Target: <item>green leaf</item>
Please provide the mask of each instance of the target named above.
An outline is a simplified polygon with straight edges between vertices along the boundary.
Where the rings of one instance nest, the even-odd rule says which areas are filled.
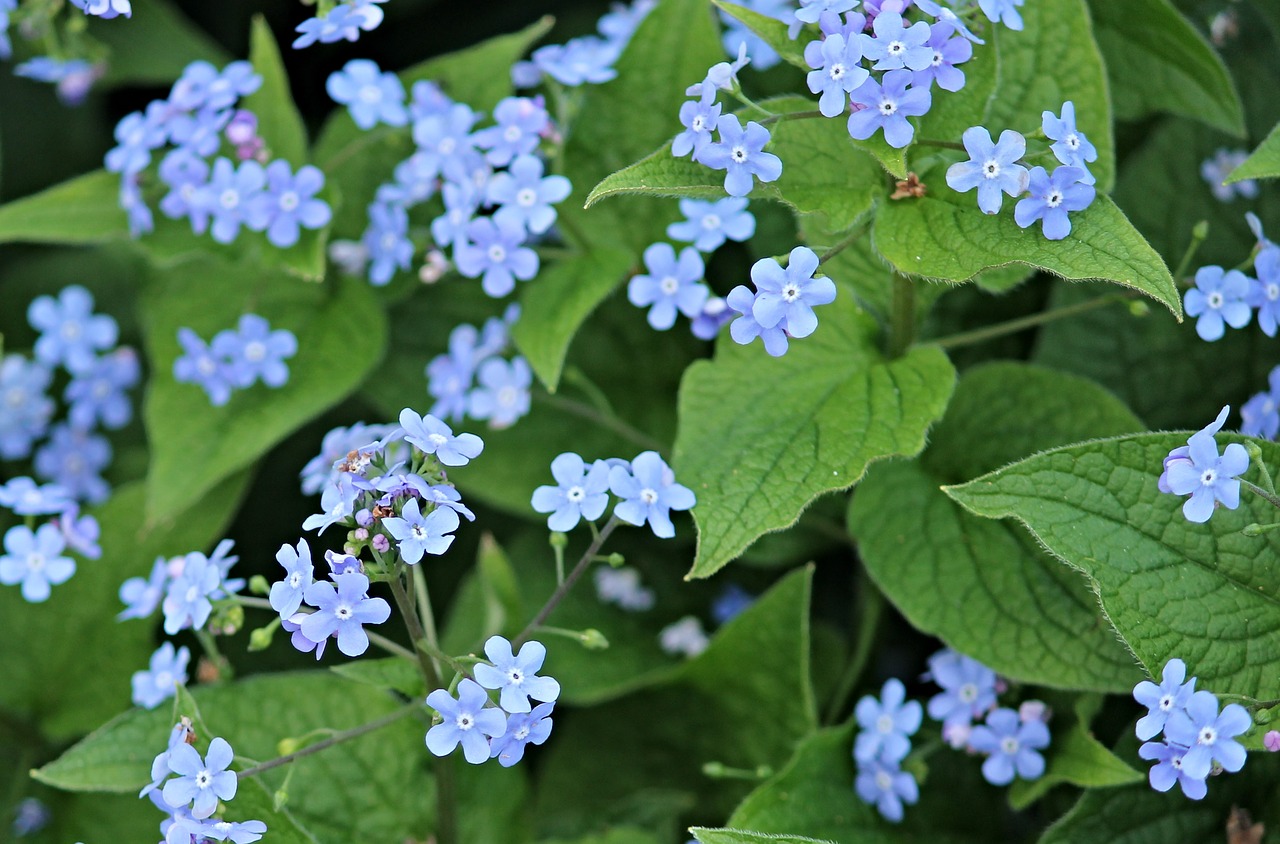
[[[631,253],[615,249],[598,249],[561,259],[538,274],[536,283],[525,286],[521,296],[521,316],[512,333],[515,343],[543,384],[553,393],[557,388],[570,344],[587,317],[624,279],[632,264]]]
[[[262,76],[263,82],[258,90],[244,98],[243,108],[253,112],[258,118],[258,133],[272,157],[285,159],[296,169],[306,163],[307,143],[305,126],[291,94],[289,80],[274,36],[264,17],[260,14],[253,17],[250,41],[250,60],[256,72]]]
[[[431,786],[423,768],[427,753],[423,744],[424,726],[410,717],[385,728],[260,775],[270,794],[284,787],[287,796],[286,809],[322,841],[400,841],[419,834],[433,810],[423,799],[387,801],[386,794],[424,794]],[[401,706],[392,697],[370,687],[353,684],[324,671],[261,675],[226,684],[193,689],[193,695],[212,734],[200,737],[202,747],[214,734],[228,740],[238,757],[263,761],[276,757],[280,740],[324,729],[345,730],[384,716]],[[163,707],[151,711],[129,710],[73,746],[58,759],[32,773],[36,780],[65,790],[134,793],[148,781],[152,758],[163,750],[173,722],[170,709]]]
[[[790,835],[767,834],[733,829],[712,829],[695,827],[690,829],[696,840],[702,844],[830,844],[812,838]]]
[[[927,184],[940,186],[924,197],[879,204],[873,234],[874,248],[902,273],[961,283],[982,271],[1021,263],[1070,280],[1103,279],[1142,292],[1163,304],[1179,319],[1182,312],[1180,295],[1165,263],[1110,199],[1100,194],[1085,211],[1072,215],[1072,234],[1062,241],[1047,241],[1038,227],[1019,229],[1008,210],[994,218],[980,211],[973,196],[941,188],[945,183],[942,168],[935,168],[923,177]]]
[[[509,68],[550,30],[555,20],[549,16],[544,16],[520,31],[490,38],[476,45],[427,60],[402,71],[399,75],[406,88],[420,80],[430,80],[440,85],[446,94],[456,101],[466,103],[476,110],[488,112],[501,100],[513,93]]]
[[[673,463],[677,478],[699,498],[694,513],[699,532],[697,556],[689,577],[708,577],[738,555],[761,535],[793,525],[806,506],[817,496],[855,484],[870,461],[887,456],[916,454],[923,446],[926,428],[940,417],[953,388],[954,371],[945,355],[935,347],[916,347],[899,360],[885,361],[874,345],[878,329],[870,317],[856,308],[846,287],[833,304],[822,309],[819,328],[811,337],[795,341],[786,356],[771,359],[758,344],[743,346],[721,339],[714,361],[698,361],[687,370],[680,389],[678,432]]]
[[[1011,786],[1010,803],[1015,810],[1021,811],[1040,798],[1056,785],[1069,784],[1084,788],[1106,788],[1126,785],[1146,781],[1146,776],[1122,760],[1094,738],[1086,727],[1076,722],[1062,734],[1055,734],[1048,755],[1048,764],[1043,776],[1033,781],[1019,779]]]
[[[1277,124],[1263,141],[1246,160],[1233,170],[1226,180],[1227,185],[1247,179],[1260,179],[1280,177],[1280,124]]]
[[[396,657],[368,658],[343,663],[330,667],[333,672],[346,679],[381,689],[392,690],[411,698],[424,697],[428,692],[416,665],[413,661]]]
[[[367,284],[346,278],[336,287],[303,284],[278,274],[207,259],[187,262],[165,273],[157,272],[143,300],[148,356],[154,376],[144,404],[144,417],[153,454],[148,474],[147,514],[151,520],[165,519],[183,510],[223,478],[249,466],[283,438],[354,390],[384,353],[385,318]],[[261,384],[235,392],[226,406],[213,407],[200,386],[175,381],[172,362],[183,353],[176,337],[179,327],[188,327],[207,341],[219,330],[234,328],[240,315],[248,311],[265,317],[274,329],[288,329],[297,336],[298,354],[288,361],[291,377],[285,386],[273,390]]]
[[[258,779],[239,782],[233,804],[228,804],[227,819],[235,819],[239,821],[257,820],[265,822],[272,844],[317,844],[316,838],[299,823],[286,806],[276,810],[273,796]]]
[[[1191,524],[1181,515],[1182,498],[1158,492],[1156,481],[1166,454],[1186,443],[1186,434],[1147,434],[1094,441],[1044,452],[944,492],[974,513],[990,518],[1016,517],[1049,551],[1090,576],[1108,619],[1151,676],[1158,676],[1166,660],[1175,656],[1184,659],[1205,689],[1266,700],[1280,695],[1280,645],[1275,634],[1280,628],[1280,577],[1268,563],[1280,550],[1280,536],[1246,537],[1239,531],[1249,523],[1274,521],[1274,507],[1247,493],[1236,511],[1220,509],[1206,525]],[[1267,464],[1280,466],[1280,444],[1260,443]],[[1241,439],[1233,435],[1222,435],[1225,441]]]
[[[791,38],[788,33],[789,25],[781,20],[761,13],[745,6],[722,0],[712,0],[713,5],[744,24],[755,33],[784,60],[807,73],[812,69],[804,59],[804,40]]]
[[[118,204],[119,176],[102,170],[73,178],[37,193],[0,206],[0,243],[17,242],[79,244],[96,244],[127,236],[128,227],[126,214]]]
[[[800,213],[823,212],[832,230],[843,231],[871,209],[874,199],[883,193],[886,178],[874,160],[856,147],[840,120],[806,119],[783,120],[770,126],[773,137],[767,150],[783,159],[782,176],[773,183],[757,182],[751,194],[783,202]],[[603,179],[585,200],[588,208],[607,197],[629,194],[720,199],[725,197],[723,173],[688,159],[672,157],[669,142],[645,158]],[[815,103],[800,97],[785,97],[760,104],[775,113],[812,112]],[[900,160],[891,163],[905,178],[905,163]],[[744,119],[759,112],[743,109]]]
[[[972,516],[941,492],[940,484],[964,480],[1044,448],[1088,438],[1142,430],[1142,424],[1111,395],[1083,379],[1021,364],[1000,363],[969,370],[961,379],[944,418],[931,435],[931,443],[919,462],[892,462],[873,467],[856,490],[849,511],[849,524],[868,574],[914,626],[1017,681],[1058,688],[1127,692],[1142,676],[1119,641],[1084,579],[1038,548],[1019,527]]]
[[[1095,38],[1105,60],[1117,118],[1136,121],[1160,110],[1183,116],[1239,137],[1245,134],[1243,107],[1228,70],[1208,42],[1169,0],[1132,0],[1123,4],[1101,0],[1089,0]]]
[[[186,512],[155,526],[144,526],[144,490],[140,482],[118,488],[107,503],[90,511],[100,521],[102,557],[94,562],[77,557],[77,572],[66,584],[55,587],[49,600],[40,604],[26,604],[15,589],[0,590],[0,636],[7,642],[26,642],[30,645],[0,648],[0,708],[40,726],[43,734],[57,741],[73,737],[130,705],[130,673],[145,665],[154,644],[155,625],[138,621],[117,622],[115,616],[123,607],[116,598],[120,584],[129,577],[147,575],[155,558],[210,549],[230,521],[244,492],[247,476],[242,475],[227,480]]]
[[[166,85],[177,79],[191,61],[204,60],[220,68],[234,58],[215,40],[185,16],[169,0],[148,0],[145,11],[129,19],[127,26],[119,26],[122,21],[91,18],[87,22],[93,38],[110,48],[111,54],[106,73],[100,84],[107,86],[132,85]]]

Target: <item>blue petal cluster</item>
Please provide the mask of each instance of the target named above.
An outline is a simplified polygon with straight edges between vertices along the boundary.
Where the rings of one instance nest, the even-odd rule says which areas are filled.
[[[1175,448],[1164,459],[1162,472],[1158,480],[1158,487],[1161,492],[1188,497],[1183,506],[1183,516],[1193,523],[1207,523],[1219,502],[1229,510],[1239,507],[1240,483],[1238,476],[1247,471],[1250,462],[1247,450],[1239,443],[1229,443],[1220,455],[1215,437],[1222,427],[1229,413],[1229,407],[1224,407],[1214,421],[1190,437],[1186,445]]]
[[[480,328],[467,324],[457,325],[450,334],[447,352],[432,359],[426,368],[428,383],[427,391],[435,400],[430,413],[444,419],[458,421],[468,417],[487,422],[494,428],[508,427],[529,412],[533,373],[523,356],[504,357],[511,346],[510,330],[519,316],[519,305],[508,306],[501,318],[490,318]]]
[[[265,822],[254,820],[235,822],[212,818],[220,802],[233,800],[238,790],[238,776],[230,768],[235,755],[229,743],[221,737],[214,737],[209,743],[207,752],[203,757],[193,745],[196,738],[189,721],[185,718],[171,730],[167,749],[154,758],[151,769],[152,782],[141,791],[140,797],[148,797],[167,817],[159,826],[165,841],[230,841],[234,844],[251,844],[261,839],[267,828]]]
[[[296,335],[285,329],[272,330],[267,320],[255,314],[241,315],[237,330],[223,329],[207,344],[191,329],[183,327],[178,330],[178,340],[185,353],[174,361],[173,374],[178,382],[195,384],[203,388],[214,406],[226,405],[234,390],[247,389],[260,380],[268,387],[277,388],[284,386],[290,377],[286,360],[297,353]]]
[[[730,325],[730,334],[735,342],[745,345],[760,337],[769,355],[776,357],[783,355],[789,348],[789,338],[804,338],[816,331],[818,320],[812,308],[833,302],[837,293],[834,282],[825,277],[813,277],[819,265],[818,256],[809,247],[798,246],[792,250],[785,270],[774,258],[763,259],[754,263],[750,276],[756,289],[754,293],[744,285],[736,286],[726,299],[729,308],[741,315]]]
[[[519,88],[531,88],[539,84],[545,74],[564,86],[576,87],[586,84],[599,84],[613,79],[616,75],[613,65],[621,55],[632,35],[646,16],[657,4],[657,0],[635,0],[629,5],[615,3],[612,10],[600,19],[597,26],[598,35],[588,35],[575,38],[561,45],[552,44],[540,47],[531,54],[529,61],[517,62],[511,69],[512,82]]]
[[[924,714],[918,701],[907,701],[905,687],[898,679],[885,681],[879,700],[867,694],[857,702],[854,715],[860,730],[855,740],[853,755],[858,767],[855,789],[860,799],[875,805],[883,817],[895,823],[901,821],[904,813],[903,804],[914,804],[918,799],[918,787],[914,777],[899,767],[912,748],[910,738],[919,728]]]
[[[531,503],[535,512],[550,513],[547,526],[554,531],[569,531],[582,519],[593,522],[608,508],[609,492],[621,500],[615,505],[614,516],[624,522],[638,526],[648,524],[658,538],[671,538],[675,534],[669,511],[689,510],[697,503],[693,492],[675,481],[673,472],[656,452],[646,450],[629,463],[621,459],[597,460],[589,468],[578,454],[562,453],[552,463],[551,467],[557,486],[544,485],[535,490]]]
[[[309,18],[298,25],[295,31],[300,34],[292,43],[293,49],[301,49],[317,43],[333,43],[340,40],[355,42],[362,31],[371,31],[379,26],[385,17],[379,5],[387,0],[349,0],[330,9],[326,15]]]

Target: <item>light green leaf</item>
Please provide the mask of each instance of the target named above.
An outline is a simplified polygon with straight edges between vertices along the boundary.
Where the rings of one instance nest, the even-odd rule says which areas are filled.
[[[386,801],[386,794],[424,794],[431,786],[423,765],[428,753],[423,745],[424,725],[407,717],[387,727],[260,775],[269,793],[286,788],[286,809],[322,841],[399,841],[420,834],[433,812],[429,802],[422,799]],[[261,762],[276,757],[281,739],[303,736],[321,729],[345,730],[387,715],[401,705],[390,696],[373,688],[348,682],[324,670],[261,675],[226,684],[193,689],[193,695],[212,734],[201,738],[201,750],[214,735],[226,738],[238,756]],[[155,755],[164,750],[173,721],[169,707],[148,711],[135,709],[122,714],[66,751],[60,758],[32,773],[41,782],[66,790],[135,793],[150,780],[150,766]]]
[[[250,39],[250,60],[256,72],[262,76],[264,82],[257,91],[244,98],[243,107],[258,117],[258,133],[272,157],[285,159],[296,169],[306,162],[307,142],[305,126],[292,97],[289,80],[274,36],[264,17],[260,14],[253,17]]]
[[[169,0],[148,0],[144,9],[122,26],[123,21],[88,18],[89,30],[94,38],[111,49],[111,57],[101,85],[165,85],[177,79],[191,61],[204,60],[220,68],[234,58],[203,30],[186,17]]]
[[[544,16],[518,32],[493,37],[470,47],[430,59],[402,71],[399,75],[406,88],[420,80],[430,80],[440,85],[446,94],[456,101],[466,103],[476,110],[488,112],[501,100],[513,93],[509,68],[550,30],[555,20],[549,16]]]
[[[521,315],[512,332],[514,341],[544,385],[553,393],[558,386],[565,358],[572,340],[589,315],[624,279],[632,264],[632,255],[625,251],[606,248],[569,256],[539,272],[536,283],[525,286],[521,298]]]
[[[821,212],[827,216],[827,226],[843,232],[871,208],[874,198],[882,194],[887,180],[879,166],[850,139],[842,121],[818,118],[786,120],[771,125],[772,139],[766,150],[781,157],[783,164],[782,176],[774,183],[757,182],[751,193],[787,204],[799,213]],[[689,159],[672,157],[668,142],[649,156],[599,182],[585,201],[588,208],[606,197],[633,194],[711,199],[725,198],[724,174]],[[763,102],[761,106],[775,113],[812,112],[815,103],[797,96]],[[900,156],[889,163],[905,177],[905,165]],[[743,109],[744,121],[760,112]]]
[[[1260,179],[1280,177],[1280,124],[1277,124],[1263,141],[1246,160],[1233,170],[1226,180],[1227,185],[1247,179]]]
[[[831,844],[829,842],[801,836],[760,833],[733,829],[712,829],[695,827],[689,830],[701,844]]]
[[[687,370],[680,389],[678,432],[673,463],[678,480],[693,490],[699,500],[693,512],[699,528],[698,553],[689,577],[708,577],[733,559],[762,534],[791,526],[811,500],[824,493],[849,487],[860,478],[868,463],[881,457],[916,454],[923,446],[926,429],[942,414],[953,388],[954,371],[943,352],[933,347],[916,347],[899,360],[885,361],[874,344],[878,330],[872,318],[858,310],[846,288],[833,304],[821,309],[819,327],[811,337],[795,341],[784,357],[771,359],[758,343],[743,347],[722,338],[714,361],[698,361]]]
[[[38,605],[24,602],[15,588],[0,589],[0,635],[4,641],[38,643],[27,647],[0,647],[0,708],[40,726],[46,736],[60,741],[83,733],[87,725],[99,723],[130,705],[130,674],[145,667],[149,653],[154,649],[154,624],[136,620],[118,622],[114,616],[124,608],[116,597],[121,583],[131,576],[145,576],[156,557],[210,550],[232,518],[249,479],[241,474],[211,491],[186,512],[151,528],[144,524],[144,490],[140,482],[117,489],[107,503],[90,511],[100,522],[102,557],[94,562],[76,556],[77,572],[67,583],[55,587],[49,600]]]
[[[1167,266],[1109,198],[1100,194],[1085,211],[1072,215],[1072,233],[1062,241],[1045,240],[1038,225],[1027,229],[1018,228],[1008,207],[994,218],[980,211],[972,194],[960,194],[946,188],[942,168],[936,168],[923,176],[927,184],[940,186],[923,197],[878,205],[872,243],[879,252],[902,273],[957,282],[967,280],[987,269],[1023,264],[1072,280],[1101,279],[1140,291],[1166,306],[1177,317],[1181,318],[1181,298]]]
[[[409,698],[425,697],[428,692],[415,662],[397,657],[367,658],[343,663],[330,667],[333,672],[346,679],[366,685],[398,692]]]
[[[1083,379],[1014,363],[1001,363],[970,370],[960,381],[945,417],[931,436],[931,445],[918,462],[891,462],[873,467],[856,490],[849,511],[849,526],[868,574],[914,626],[1015,680],[1058,688],[1127,692],[1143,676],[1104,618],[1085,580],[1044,552],[1018,527],[973,516],[946,497],[938,488],[944,483],[963,480],[1047,447],[1086,438],[1141,430],[1143,425],[1114,398]]]
[[[120,180],[118,175],[100,170],[73,178],[37,193],[0,206],[0,243],[18,242],[77,244],[96,244],[128,236],[127,214],[119,208],[118,197]]]
[[[804,46],[807,40],[803,38],[793,39],[788,34],[789,25],[781,20],[763,14],[745,6],[723,0],[712,0],[713,5],[744,24],[755,33],[784,60],[807,73],[811,68],[804,59]]]
[[[1055,734],[1048,754],[1048,764],[1043,776],[1033,781],[1018,779],[1010,789],[1010,804],[1016,810],[1021,811],[1043,796],[1054,786],[1065,783],[1084,788],[1108,788],[1146,781],[1145,774],[1136,770],[1096,740],[1086,727],[1076,722],[1062,734]]]
[[[145,400],[144,417],[153,454],[148,474],[147,514],[151,520],[166,519],[189,506],[223,478],[249,466],[284,437],[353,391],[384,353],[385,319],[368,286],[346,278],[335,288],[304,284],[280,274],[207,259],[190,261],[156,276],[143,301],[148,356],[154,376]],[[176,337],[179,327],[189,327],[208,342],[217,331],[234,328],[241,314],[250,312],[263,316],[274,329],[288,329],[297,336],[298,352],[288,363],[291,377],[285,386],[274,390],[260,383],[234,393],[226,405],[214,408],[200,387],[173,379],[173,361],[183,353]]]
[[[239,783],[233,803],[228,804],[225,819],[238,821],[257,820],[265,823],[268,831],[267,838],[274,844],[317,844],[316,838],[292,815],[287,806],[275,809],[273,796],[258,779],[250,779]]]
[[[1268,699],[1280,696],[1280,577],[1268,563],[1280,550],[1280,536],[1246,537],[1239,532],[1246,524],[1273,522],[1275,509],[1246,492],[1238,510],[1219,509],[1207,524],[1190,524],[1181,514],[1182,498],[1158,492],[1156,481],[1167,453],[1186,443],[1186,434],[1148,434],[1101,440],[1055,449],[1029,458],[960,486],[944,487],[945,492],[975,514],[991,518],[1016,517],[1049,551],[1090,576],[1108,619],[1152,676],[1158,676],[1168,658],[1179,657],[1213,692]],[[1280,465],[1280,445],[1263,442],[1263,456],[1270,466]],[[1224,433],[1222,441],[1241,439]]]
[[[1239,137],[1245,134],[1243,107],[1228,70],[1208,42],[1169,0],[1131,0],[1122,4],[1106,0],[1089,0],[1095,37],[1105,60],[1117,118],[1137,120],[1162,110],[1205,123],[1210,126]]]

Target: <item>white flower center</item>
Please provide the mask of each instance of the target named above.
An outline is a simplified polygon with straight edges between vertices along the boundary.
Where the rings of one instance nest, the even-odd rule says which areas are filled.
[[[702,228],[708,231],[712,231],[720,228],[722,224],[721,218],[717,214],[709,213],[704,216],[701,222]]]
[[[444,138],[438,143],[437,148],[439,153],[446,156],[453,154],[456,149],[457,144],[456,139],[449,137]]]
[[[196,601],[200,594],[198,589],[194,584],[187,589],[185,596],[186,601],[188,604],[193,603]]]
[[[1280,299],[1280,284],[1272,282],[1265,285],[1265,294],[1268,300],[1273,301]]]
[[[154,681],[156,686],[161,689],[167,690],[173,686],[174,682],[172,674],[166,670],[156,673]]]
[[[888,792],[892,787],[892,777],[887,771],[878,771],[875,776],[875,783],[878,789]]]
[[[1211,746],[1216,742],[1217,734],[1216,729],[1212,726],[1205,726],[1199,732],[1197,739],[1197,744],[1207,746]]]
[[[896,40],[889,43],[886,48],[887,53],[892,56],[899,56],[905,49],[905,44],[900,41]]]
[[[516,404],[518,396],[518,392],[514,387],[506,386],[498,390],[496,398],[498,403],[505,407],[510,407]]]
[[[361,102],[368,103],[375,103],[380,102],[382,98],[382,94],[381,90],[378,86],[370,84],[361,87],[358,93],[358,98]]]
[[[943,54],[939,51],[935,50],[933,56],[932,62],[932,66],[937,67],[941,67],[944,63],[944,58]]]
[[[1215,469],[1210,468],[1204,471],[1201,476],[1201,484],[1205,486],[1213,486],[1216,482],[1217,474]]]
[[[790,282],[782,288],[782,296],[787,303],[794,303],[799,297],[801,292],[799,287],[795,282]]]
[[[508,671],[508,676],[509,682],[513,685],[520,685],[524,678],[523,673],[517,668],[513,668]]]
[[[1056,208],[1060,206],[1064,198],[1063,194],[1061,191],[1054,189],[1049,192],[1045,199],[1046,206],[1049,208]]]
[[[734,162],[740,164],[747,162],[748,155],[745,147],[738,145],[731,148],[731,157]]]
[[[351,618],[352,614],[352,608],[346,604],[339,604],[334,611],[335,616],[340,620],[345,620]]]
[[[412,529],[412,537],[417,540],[422,540],[426,538],[427,532],[424,526],[420,525],[415,525]]]
[[[1074,133],[1071,133],[1066,136],[1063,141],[1070,150],[1075,151],[1079,149],[1080,145],[1080,141],[1078,135]]]
[[[297,193],[293,191],[287,191],[280,195],[278,202],[279,206],[282,211],[289,212],[296,210],[300,203],[300,199]]]
[[[526,207],[532,207],[537,201],[537,192],[531,188],[525,188],[518,192],[516,196],[516,200],[519,205]]]
[[[503,133],[503,139],[509,143],[513,143],[519,140],[523,134],[523,131],[518,126],[512,125],[506,128]]]
[[[705,122],[703,115],[695,115],[690,124],[690,129],[696,133],[700,133],[704,130]]]
[[[1174,701],[1173,695],[1166,694],[1160,698],[1158,708],[1162,711],[1167,712],[1172,708]]]
[[[884,735],[890,734],[894,728],[894,722],[892,717],[887,714],[883,714],[876,720],[876,728],[878,732]]]
[[[60,332],[62,337],[69,341],[77,340],[81,335],[82,331],[79,323],[75,321],[68,321],[62,325]]]
[[[828,70],[829,76],[833,81],[840,81],[845,74],[846,71],[845,64],[838,62],[831,65]]]
[[[1014,755],[1018,752],[1020,745],[1018,739],[1012,736],[1008,736],[1001,739],[1000,744],[1000,751],[1008,755]]]
[[[1222,293],[1218,291],[1215,291],[1208,294],[1206,298],[1209,307],[1216,310],[1221,308],[1225,303],[1225,298]]]
[[[520,727],[514,734],[514,738],[519,741],[526,741],[530,733],[530,727],[526,725]]]
[[[212,783],[213,776],[208,769],[203,769],[197,773],[195,780],[197,787],[203,790],[208,788]]]
[[[487,253],[490,261],[495,264],[499,264],[504,262],[506,258],[506,250],[501,244],[494,244],[488,247]]]
[[[474,725],[474,721],[472,717],[469,713],[463,713],[456,717],[455,725],[458,729],[464,731],[470,730]]]
[[[639,492],[639,497],[642,502],[647,505],[652,505],[656,503],[659,497],[657,492],[651,488],[644,488]]]
[[[255,340],[246,344],[244,348],[244,356],[246,360],[256,363],[262,361],[266,355],[266,349],[263,343]]]
[[[983,165],[982,172],[984,177],[988,179],[994,179],[998,177],[1001,171],[1001,164],[995,159],[988,159]]]
[[[299,572],[295,572],[290,575],[288,583],[291,587],[296,588],[300,585],[301,581],[301,575]]]
[[[239,193],[233,189],[229,189],[222,192],[219,198],[219,203],[221,207],[227,210],[232,210],[236,208],[240,201]]]
[[[960,700],[968,705],[972,703],[978,698],[978,688],[972,683],[966,683],[960,687],[957,693]]]
[[[666,276],[659,281],[659,286],[662,293],[668,296],[674,296],[678,291],[680,286],[678,279],[672,276]]]
[[[38,572],[44,569],[46,562],[44,555],[40,553],[36,552],[29,554],[27,562],[27,567],[30,572]]]
[[[566,493],[566,499],[571,502],[577,503],[582,501],[585,497],[585,489],[579,485],[573,485]]]
[[[5,392],[5,403],[10,407],[17,408],[25,404],[27,400],[27,395],[26,391],[20,388],[12,388]]]

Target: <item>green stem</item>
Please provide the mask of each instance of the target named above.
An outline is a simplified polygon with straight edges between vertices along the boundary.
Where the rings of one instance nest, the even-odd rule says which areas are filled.
[[[614,514],[596,536],[565,580],[559,585],[536,615],[516,637],[511,643],[514,650],[530,638],[531,634],[543,624],[564,597],[585,572],[600,549],[611,533],[621,523]]]
[[[580,389],[600,412],[608,416],[616,417],[616,413],[606,394],[579,368],[575,366],[566,367],[562,376],[564,383],[573,385]]]
[[[936,139],[922,138],[918,138],[913,142],[919,145],[936,147],[939,148],[965,151],[964,143]]]
[[[824,722],[830,724],[838,723],[847,707],[849,699],[868,662],[876,637],[876,633],[885,605],[884,597],[866,573],[865,569],[860,569],[858,579],[858,597],[856,614],[859,620],[857,638],[849,662],[825,713]]]
[[[271,610],[272,612],[276,612],[267,599],[260,598],[242,595],[233,595],[233,600],[242,606],[248,608]]]
[[[816,110],[811,111],[791,112],[777,114],[767,113],[769,115],[755,122],[762,126],[766,126],[776,123],[788,120],[801,119],[809,119],[825,117],[820,111]]]
[[[434,649],[438,651],[440,649],[436,624],[424,572],[422,566],[413,566],[413,574],[417,604],[425,634],[425,642]]]
[[[413,652],[390,639],[374,632],[366,630],[366,633],[371,643],[396,656],[404,658],[412,662],[416,662],[416,658]]]
[[[1261,449],[1255,442],[1250,442],[1246,444],[1246,449],[1252,464],[1257,467],[1261,475],[1262,485],[1265,490],[1275,495],[1276,491],[1273,479],[1270,472],[1263,459]]]
[[[901,273],[894,273],[890,322],[890,329],[888,354],[890,359],[900,358],[913,343],[916,325],[914,281]]]
[[[336,733],[325,739],[294,752],[264,762],[237,773],[237,779],[245,779],[294,761],[383,728],[420,709],[420,704],[414,703],[397,710],[381,718],[357,727]]]
[[[422,640],[419,644],[419,649],[425,652],[438,662],[443,662],[453,669],[455,673],[468,678],[472,676],[471,672],[462,661],[452,656],[447,654],[439,648],[430,644]]]
[[[1246,480],[1240,479],[1240,483],[1247,489],[1270,503],[1280,510],[1280,496],[1266,490]]]
[[[393,573],[389,581],[394,598],[410,635],[410,640],[416,644],[427,640],[412,602],[398,573]],[[434,663],[427,654],[420,649],[415,648],[415,658],[428,690],[433,690],[441,687],[440,679]]]
[[[1208,231],[1208,221],[1201,221],[1193,227],[1191,239],[1173,275],[1176,283],[1183,278],[1190,267],[1196,253],[1207,237]]]
[[[229,662],[221,653],[218,647],[214,636],[204,629],[197,629],[193,631],[206,656],[214,665],[217,671],[218,681],[228,681],[232,679],[233,671]]]
[[[1082,314],[1106,305],[1124,300],[1123,296],[1107,295],[1095,299],[1018,318],[982,328],[950,335],[929,341],[932,344],[944,349],[967,346],[1015,333],[1050,322]]]
[[[593,407],[574,400],[557,395],[536,391],[532,399],[596,423],[615,432],[624,438],[646,449],[653,450],[662,454],[665,450],[662,444],[648,435],[613,416],[607,415]]]
[[[854,243],[865,233],[867,227],[865,224],[856,227],[842,240],[822,253],[819,257],[819,265],[822,265],[842,252]]]

